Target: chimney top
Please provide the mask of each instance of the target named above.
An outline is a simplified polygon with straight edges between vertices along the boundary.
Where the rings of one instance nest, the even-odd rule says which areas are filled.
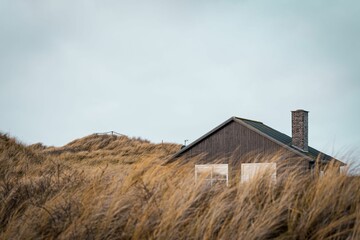
[[[305,112],[307,113],[310,112],[302,109],[298,109],[291,112]]]

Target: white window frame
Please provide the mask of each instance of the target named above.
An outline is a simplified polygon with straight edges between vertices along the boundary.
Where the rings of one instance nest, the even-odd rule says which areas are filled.
[[[250,181],[259,174],[261,174],[265,172],[270,170],[274,172],[271,174],[271,178],[273,182],[276,182],[276,176],[277,178],[276,171],[277,167],[276,163],[245,163],[241,164],[241,183],[249,182]]]
[[[195,165],[195,182],[198,182],[199,179],[198,174],[202,172],[208,172],[210,173],[206,179],[204,180],[210,182],[210,186],[212,186],[215,182],[224,181],[226,182],[226,186],[228,186],[229,179],[229,175],[228,164],[203,164],[199,165]],[[224,179],[217,179],[213,177],[216,172],[220,174],[221,175],[225,175]]]

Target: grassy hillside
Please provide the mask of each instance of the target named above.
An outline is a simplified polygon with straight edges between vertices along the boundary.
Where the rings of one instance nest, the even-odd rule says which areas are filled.
[[[139,138],[130,138],[126,136],[106,135],[101,135],[93,134],[80,139],[75,140],[62,147],[57,147],[39,148],[39,144],[30,146],[33,150],[37,150],[45,154],[62,158],[64,160],[72,160],[77,161],[86,159],[85,163],[93,165],[107,163],[126,164],[130,164],[146,158],[162,158],[167,157],[177,151],[181,146],[174,144],[153,144],[146,140],[143,140]]]
[[[293,171],[279,178],[276,184],[261,176],[248,184],[237,184],[229,187],[219,186],[210,188],[201,182],[194,184],[194,160],[184,163],[180,161],[169,164],[163,164],[169,156],[177,151],[181,146],[173,144],[155,144],[139,139],[133,139],[123,136],[92,135],[74,141],[62,147],[47,147],[40,144],[25,146],[8,136],[0,134],[0,239],[246,239],[360,239],[360,178],[341,175],[330,169],[324,177],[306,175]],[[270,157],[281,159],[280,155]]]

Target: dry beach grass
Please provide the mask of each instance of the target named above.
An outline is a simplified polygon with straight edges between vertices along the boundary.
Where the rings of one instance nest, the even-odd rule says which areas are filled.
[[[275,239],[360,239],[360,178],[337,173],[331,165],[324,176],[304,174],[293,170],[279,177],[275,184],[266,177],[259,176],[253,181],[243,184],[233,184],[228,187],[220,185],[211,188],[202,182],[194,183],[194,159],[186,162],[178,161],[168,164],[164,164],[168,156],[176,152],[180,146],[173,144],[153,144],[141,139],[133,139],[123,136],[92,135],[72,142],[60,148],[42,146],[41,144],[26,146],[5,135],[0,134],[0,239]],[[272,160],[283,156],[271,156]]]

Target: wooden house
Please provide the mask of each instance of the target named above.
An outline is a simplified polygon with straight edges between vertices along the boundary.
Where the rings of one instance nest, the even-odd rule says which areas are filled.
[[[230,178],[241,172],[241,181],[246,181],[252,178],[259,171],[266,169],[272,169],[274,179],[279,172],[279,163],[269,162],[264,161],[264,157],[260,158],[262,162],[256,162],[256,156],[270,156],[273,154],[281,154],[283,157],[283,165],[289,167],[294,166],[302,168],[304,171],[311,170],[318,166],[323,169],[329,162],[334,161],[340,166],[345,166],[344,163],[307,145],[308,143],[308,111],[302,110],[292,111],[292,137],[282,133],[266,125],[261,122],[237,117],[232,117],[198,139],[176,153],[173,159],[182,158],[191,158],[197,156],[203,156],[200,162],[195,167],[195,178],[202,172],[211,172],[210,176],[221,175],[224,177],[217,179],[210,177],[211,181],[222,180],[228,182]]]

